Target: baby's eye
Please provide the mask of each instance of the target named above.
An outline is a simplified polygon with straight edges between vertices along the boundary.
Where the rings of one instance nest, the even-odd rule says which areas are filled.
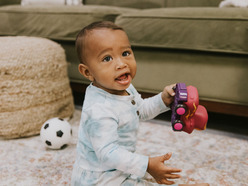
[[[105,58],[104,56],[103,62],[108,62],[114,59],[110,56],[106,56]]]
[[[130,55],[132,53],[128,51],[126,51],[122,53],[122,56],[125,57]]]

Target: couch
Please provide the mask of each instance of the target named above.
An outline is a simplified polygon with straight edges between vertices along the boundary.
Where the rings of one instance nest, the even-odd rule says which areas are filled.
[[[17,36],[21,35],[43,37],[56,41],[64,48],[67,56],[69,77],[74,91],[83,91],[89,82],[78,73],[78,61],[74,45],[76,35],[81,28],[94,21],[105,20],[112,21],[124,28],[128,35],[137,61],[138,71],[133,83],[137,89],[144,97],[152,95],[162,90],[165,85],[177,82],[184,82],[188,85],[193,85],[197,87],[200,97],[200,103],[206,107],[209,111],[248,117],[248,12],[248,8],[217,8],[221,0],[128,0],[124,1],[104,0],[84,0],[82,6],[50,6],[46,5],[20,6],[20,0],[2,0],[0,4],[0,36]]]

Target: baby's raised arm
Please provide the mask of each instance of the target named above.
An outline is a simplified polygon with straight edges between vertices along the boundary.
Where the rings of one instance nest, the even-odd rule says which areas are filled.
[[[137,97],[139,104],[140,119],[144,121],[147,120],[152,119],[157,116],[157,115],[166,111],[170,110],[170,104],[173,102],[175,93],[173,89],[172,88],[177,84],[171,84],[173,85],[166,86],[162,92],[152,97],[147,98],[142,100],[141,95],[139,95],[136,91]]]

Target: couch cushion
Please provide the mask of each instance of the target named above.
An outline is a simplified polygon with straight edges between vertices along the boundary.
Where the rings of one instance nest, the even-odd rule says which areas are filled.
[[[227,8],[223,9],[215,8],[163,8],[159,9],[142,10],[137,12],[121,15],[117,18],[116,23],[125,29],[133,46],[144,47],[154,47],[180,49],[187,49],[205,51],[224,52],[233,53],[248,54],[248,39],[247,35],[248,21],[248,11],[244,8]]]
[[[0,6],[6,5],[17,4],[21,4],[21,0],[0,0]]]
[[[219,3],[223,0],[164,0],[165,2],[165,7],[218,7]]]
[[[91,23],[91,22],[103,20],[114,21],[117,16],[122,13],[132,12],[137,9],[115,7],[99,6],[87,5],[89,6],[50,6],[52,5],[44,6],[27,6],[13,5],[11,6],[4,6],[0,7],[0,35],[12,35],[35,36],[44,37],[52,39],[67,40],[72,40],[74,41],[77,34],[83,27]]]
[[[104,5],[113,6],[124,7],[137,8],[141,9],[152,8],[159,8],[164,7],[165,1],[166,0],[127,0],[123,1],[111,0],[84,0],[84,4],[89,5]]]

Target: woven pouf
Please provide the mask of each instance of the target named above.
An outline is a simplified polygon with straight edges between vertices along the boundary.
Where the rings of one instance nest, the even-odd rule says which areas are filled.
[[[69,83],[69,79],[67,73],[67,66],[64,49],[60,45],[48,39],[32,37],[0,37],[0,137],[5,138],[16,138],[29,136],[39,134],[42,124],[47,120],[54,117],[59,117],[63,118],[72,116],[74,109],[73,98]]]

